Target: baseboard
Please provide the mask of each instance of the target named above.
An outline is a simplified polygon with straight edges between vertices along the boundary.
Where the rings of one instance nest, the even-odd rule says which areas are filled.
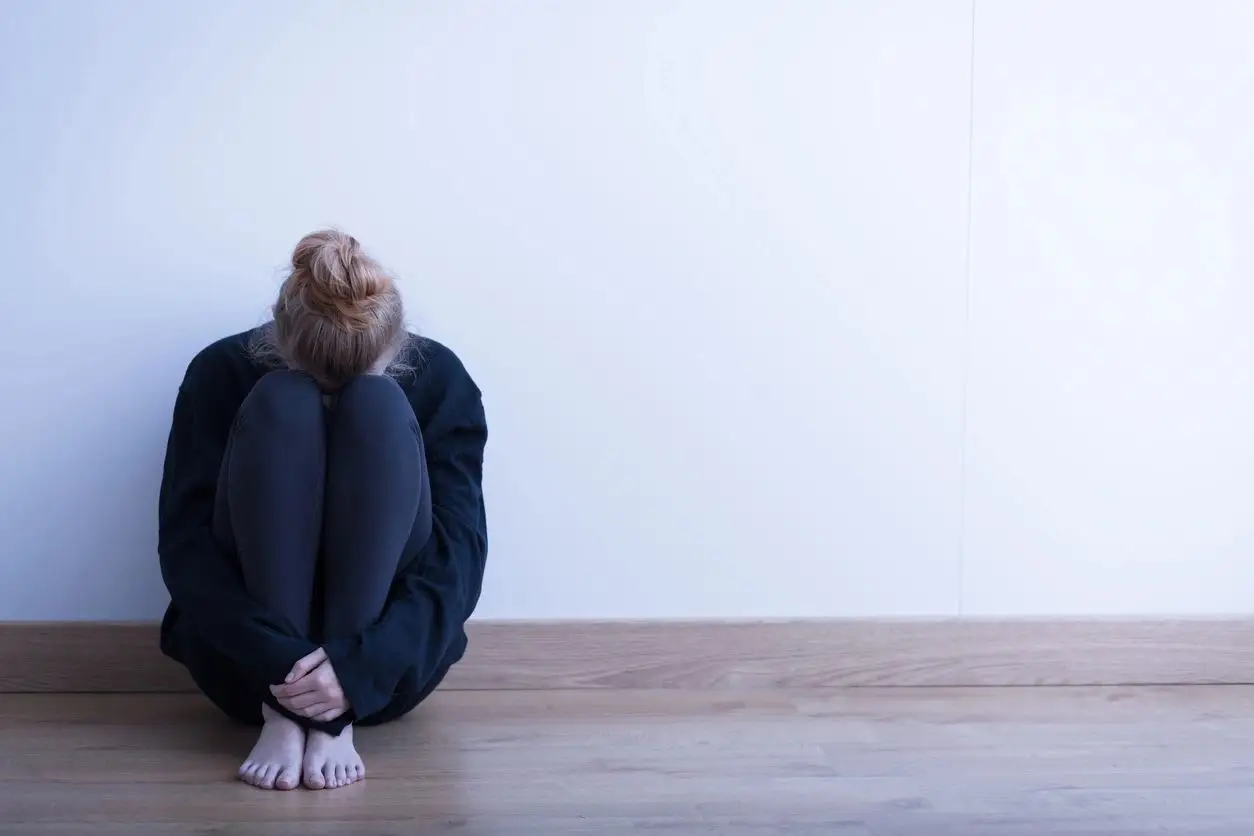
[[[864,687],[1254,684],[1254,619],[1127,620],[854,620],[775,622],[475,622],[470,625],[471,650],[446,680],[446,690],[636,689],[743,689]],[[78,692],[175,693],[193,690],[187,674],[157,651],[157,625],[148,623],[0,622],[0,693]]]

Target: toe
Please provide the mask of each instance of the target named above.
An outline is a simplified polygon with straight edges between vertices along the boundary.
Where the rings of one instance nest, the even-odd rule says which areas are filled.
[[[325,779],[322,774],[320,767],[313,765],[306,765],[304,775],[305,785],[311,789],[322,789],[325,785]]]
[[[289,766],[285,766],[279,771],[274,783],[275,788],[282,790],[291,790],[297,787],[300,782],[300,769]]]
[[[343,786],[347,783],[346,778],[346,767],[342,764],[340,764],[335,767],[335,780],[337,786]]]
[[[241,765],[237,771],[237,775],[241,780],[245,780],[250,771],[254,768],[254,764],[250,761],[246,761]]]
[[[366,770],[363,764],[358,763],[355,768],[356,775],[356,779],[359,780],[366,778]]]
[[[329,763],[324,765],[322,771],[324,786],[330,788],[335,786],[334,781],[334,766]]]
[[[267,765],[259,770],[258,779],[258,786],[267,789],[272,789],[274,785],[274,780],[276,776],[277,768],[275,765]]]
[[[256,785],[257,781],[258,764],[249,764],[240,774],[241,779],[252,785]]]

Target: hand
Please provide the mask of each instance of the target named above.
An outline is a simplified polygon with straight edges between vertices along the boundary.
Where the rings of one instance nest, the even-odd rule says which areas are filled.
[[[271,692],[285,709],[297,715],[322,722],[330,721],[344,714],[350,707],[334,670],[323,647],[296,662],[283,684],[270,686]]]

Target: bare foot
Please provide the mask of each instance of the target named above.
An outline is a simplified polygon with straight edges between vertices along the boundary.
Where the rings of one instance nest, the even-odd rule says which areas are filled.
[[[296,788],[300,782],[302,752],[305,748],[306,734],[297,724],[276,712],[268,706],[262,705],[264,724],[257,742],[237,773],[240,779],[258,788],[288,790]]]
[[[336,788],[349,785],[365,777],[365,768],[354,746],[352,726],[348,726],[337,738],[318,731],[310,731],[307,736],[303,764],[304,785],[311,789]]]

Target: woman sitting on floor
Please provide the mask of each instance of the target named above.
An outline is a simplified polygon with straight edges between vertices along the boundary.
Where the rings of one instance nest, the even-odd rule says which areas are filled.
[[[159,549],[162,574],[172,599],[161,629],[161,651],[186,666],[206,696],[234,720],[262,725],[258,741],[239,770],[239,778],[265,789],[330,788],[352,784],[366,774],[353,743],[352,725],[385,723],[409,712],[435,689],[466,648],[465,625],[480,595],[487,545],[481,474],[487,432],[480,391],[450,349],[406,332],[401,297],[391,277],[349,235],[325,230],[300,240],[268,325],[212,343],[192,360],[178,393],[159,500]]]

